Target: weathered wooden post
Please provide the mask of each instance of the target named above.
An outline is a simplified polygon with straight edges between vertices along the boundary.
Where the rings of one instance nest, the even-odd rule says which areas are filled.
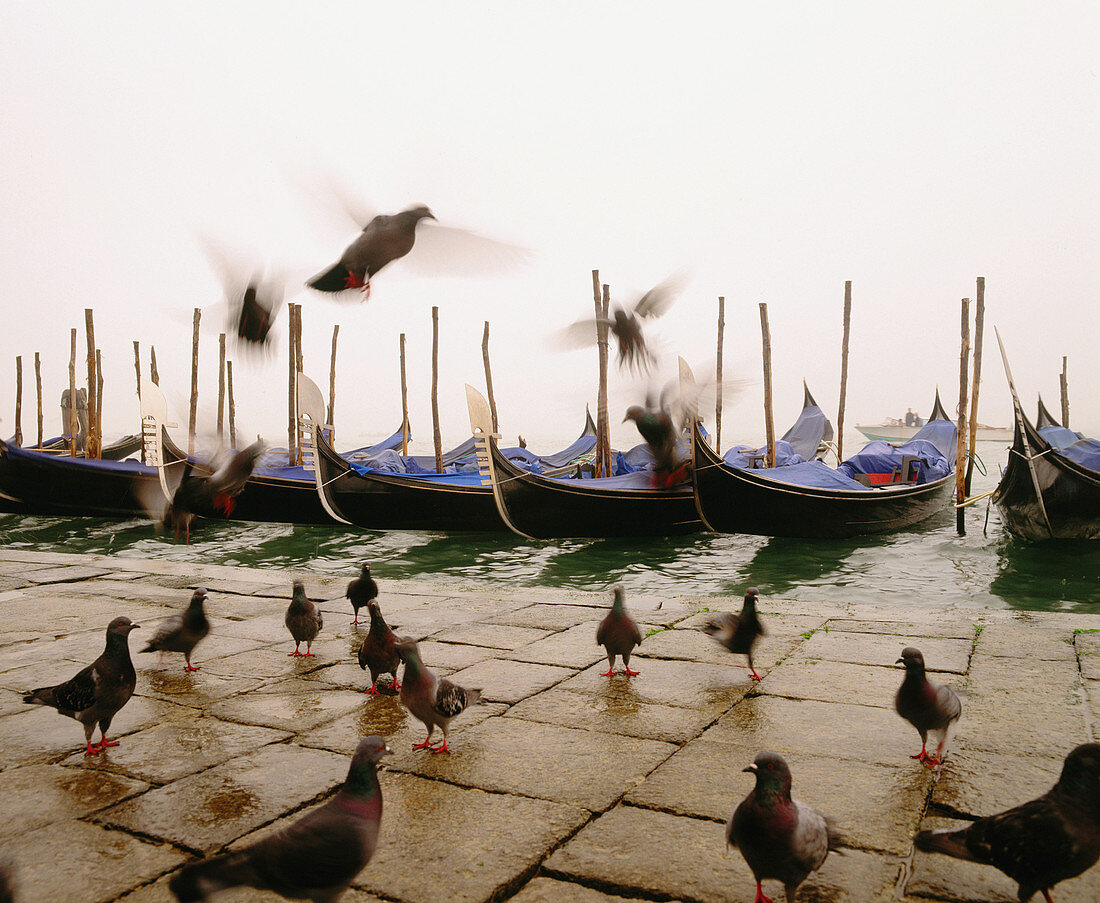
[[[970,406],[968,456],[965,480],[965,494],[968,498],[971,492],[972,478],[975,463],[975,448],[978,423],[978,407],[980,388],[983,341],[985,304],[984,300],[985,282],[984,277],[977,277],[976,288],[976,305]]]
[[[407,455],[410,432],[408,414],[405,348],[406,336],[402,332],[399,337],[400,369],[400,376],[402,407],[402,455]]]
[[[236,449],[235,411],[233,389],[233,365],[230,359],[227,363],[228,414],[230,438],[230,446]]]
[[[764,399],[766,434],[766,443],[768,467],[776,467],[776,454],[772,394],[772,377],[771,342],[767,306],[767,302],[759,302],[759,308],[762,334],[763,356],[764,386]]]
[[[963,298],[961,304],[961,342],[960,365],[960,391],[958,409],[958,432],[956,458],[956,478],[957,532],[960,536],[965,535],[965,509],[961,506],[966,497],[964,463],[967,445],[967,366],[970,347],[969,312],[969,298]]]
[[[18,354],[15,359],[16,367],[16,385],[15,408],[15,423],[14,440],[16,445],[22,446],[23,440],[21,425],[22,385],[22,358]]]
[[[443,473],[442,445],[439,420],[438,397],[438,306],[432,306],[433,333],[432,364],[431,401],[433,421],[433,435],[435,451],[437,473]]]
[[[219,442],[223,439],[224,433],[225,392],[226,388],[225,380],[226,360],[226,333],[219,333],[219,368],[217,425],[216,429]]]
[[[335,444],[335,419],[334,415],[335,399],[337,347],[339,324],[334,324],[331,345],[329,397],[329,402],[327,414],[327,423],[330,427],[330,442]]]
[[[609,301],[609,286],[605,284],[601,287],[598,270],[592,270],[594,306],[596,323],[599,371],[598,380],[597,417],[597,436],[596,455],[594,461],[594,475],[598,477],[610,475],[610,431],[607,395],[608,327],[606,318]]]
[[[85,454],[88,459],[99,459],[101,452],[101,438],[98,433],[99,418],[97,414],[99,406],[97,376],[96,351],[94,337],[93,314],[92,309],[85,309],[86,339],[87,349],[88,391],[87,407],[88,417],[88,425]]]
[[[75,368],[77,341],[77,328],[71,328],[70,338],[71,342],[71,349],[69,367],[69,419],[70,455],[75,457],[77,452],[77,437],[78,425]]]
[[[140,355],[140,350],[139,341],[133,341],[136,389],[139,399],[141,394],[141,378]]]
[[[197,424],[198,370],[199,336],[201,312],[200,308],[195,308],[193,316],[192,364],[191,375],[191,386],[188,433],[188,453],[193,455],[195,451]]]
[[[1069,430],[1069,410],[1067,357],[1063,355],[1063,365],[1060,377],[1060,391],[1061,413],[1062,426]]]
[[[482,346],[483,360],[487,390],[488,398],[492,415],[493,431],[495,433],[499,431],[499,426],[497,410],[493,389],[489,352],[489,321],[484,321],[484,328]]]
[[[718,303],[717,351],[716,358],[716,424],[714,449],[721,455],[721,437],[723,402],[723,355],[724,333],[724,296],[719,296]]]
[[[37,447],[41,450],[43,442],[43,412],[42,395],[41,364],[39,352],[35,352],[35,370],[36,384],[37,406],[37,432],[38,438]]]
[[[97,453],[97,457],[101,457],[102,447],[103,395],[103,385],[104,381],[101,354],[101,350],[96,348],[96,376],[97,380],[96,393],[97,397],[96,414],[96,424],[97,442],[99,446]]]
[[[291,467],[297,464],[297,449],[296,444],[297,434],[296,411],[296,378],[297,356],[295,345],[297,336],[295,322],[297,304],[291,303],[288,306],[288,452],[288,462]]]
[[[155,385],[159,386],[159,370],[158,372],[155,350],[155,346],[150,346],[150,381]]]
[[[843,435],[846,400],[846,388],[848,368],[851,304],[851,280],[845,281],[843,321],[842,350],[842,360],[838,417],[837,428],[837,453],[838,461],[843,461]]]

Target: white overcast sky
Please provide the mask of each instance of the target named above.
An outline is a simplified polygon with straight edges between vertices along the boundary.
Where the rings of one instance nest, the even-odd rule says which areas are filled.
[[[376,277],[370,302],[344,306],[302,289],[291,296],[304,305],[306,371],[327,389],[331,325],[341,323],[336,419],[340,446],[379,437],[399,424],[397,334],[407,332],[411,415],[419,448],[430,442],[430,307],[440,306],[442,434],[449,447],[469,434],[462,383],[483,386],[480,344],[483,320],[491,320],[494,381],[506,441],[521,431],[544,451],[571,441],[595,392],[596,353],[556,350],[546,337],[591,310],[591,269],[625,295],[685,268],[692,281],[655,330],[669,374],[677,352],[703,371],[713,369],[718,294],[726,296],[726,373],[756,380],[725,412],[727,440],[763,435],[759,301],[769,302],[778,428],[798,414],[802,377],[835,420],[839,386],[843,284],[854,281],[847,423],[874,422],[912,407],[925,415],[937,385],[951,411],[958,395],[959,301],[987,278],[987,325],[981,420],[1007,424],[1010,400],[990,327],[1000,327],[1028,411],[1039,391],[1056,410],[1062,355],[1068,355],[1073,426],[1100,432],[1097,288],[1100,163],[1100,5],[1093,3],[680,3],[69,3],[0,1],[0,283],[6,315],[0,339],[0,433],[12,433],[15,354],[24,360],[24,435],[34,437],[33,353],[43,356],[48,435],[59,432],[58,397],[67,380],[69,332],[92,306],[104,360],[107,437],[138,430],[131,341],[156,346],[163,387],[181,402],[189,389],[190,310],[216,303],[221,290],[195,239],[202,234],[305,277],[333,262],[356,231],[326,216],[326,199],[301,190],[330,173],[381,212],[426,202],[442,223],[468,226],[532,249],[531,263],[504,275],[443,279],[396,265]],[[266,363],[236,359],[238,417],[242,429],[285,441],[286,365],[281,355]],[[201,407],[211,419],[216,398],[217,326],[211,321],[201,350]],[[612,370],[613,421],[645,391]],[[613,435],[624,446],[638,441],[629,423]]]

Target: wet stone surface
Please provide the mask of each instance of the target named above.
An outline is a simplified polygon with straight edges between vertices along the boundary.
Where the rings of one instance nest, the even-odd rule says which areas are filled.
[[[794,796],[834,818],[847,844],[798,893],[801,903],[1013,900],[1015,888],[993,869],[920,853],[906,872],[914,829],[944,825],[928,801],[980,813],[1001,811],[1048,789],[1069,749],[1100,730],[1100,618],[1080,616],[761,600],[767,631],[754,660],[765,681],[750,682],[745,657],[730,654],[697,629],[716,611],[739,611],[741,595],[687,599],[630,596],[626,604],[649,635],[630,662],[640,675],[603,677],[606,662],[593,637],[610,595],[566,589],[446,589],[414,581],[383,581],[383,609],[394,630],[418,637],[427,666],[486,696],[452,722],[450,755],[412,749],[427,733],[393,695],[366,696],[368,678],[355,661],[368,624],[353,625],[343,589],[355,574],[307,579],[307,593],[323,607],[326,623],[310,659],[296,659],[283,621],[293,573],[170,562],[0,550],[0,578],[38,574],[45,582],[0,591],[0,787],[2,855],[15,860],[22,901],[173,903],[167,876],[191,857],[249,843],[294,821],[329,796],[347,773],[349,755],[363,736],[382,735],[394,750],[380,773],[386,805],[378,853],[342,900],[351,903],[517,900],[521,903],[620,903],[625,900],[753,901],[755,884],[738,852],[722,857],[724,820],[753,783],[742,770],[762,748],[782,753],[792,768]],[[68,679],[102,652],[104,624],[125,612],[144,626],[131,640],[139,687],[109,731],[122,744],[86,760],[81,725],[51,709],[23,704],[20,693]],[[906,644],[923,649],[935,680],[965,690],[964,715],[939,775],[911,760],[920,738],[892,709],[902,670],[893,663]],[[194,654],[201,671],[184,674],[182,657],[135,654],[162,619],[181,610],[198,584],[208,586],[212,634]],[[1059,903],[1100,899],[1100,868],[1055,891]],[[246,890],[225,897],[256,903],[272,894]],[[764,890],[781,900],[781,887],[767,882]]]

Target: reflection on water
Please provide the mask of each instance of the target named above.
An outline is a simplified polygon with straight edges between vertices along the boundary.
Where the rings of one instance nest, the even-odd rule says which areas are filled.
[[[747,586],[756,585],[765,598],[770,595],[796,600],[922,604],[938,606],[971,605],[1041,610],[1100,611],[1100,543],[1025,545],[1005,537],[995,509],[983,504],[968,512],[968,535],[956,536],[954,511],[950,508],[912,529],[894,534],[843,540],[804,540],[704,533],[670,538],[532,541],[506,534],[442,534],[367,531],[334,527],[205,522],[193,532],[191,545],[173,544],[170,536],[157,536],[147,521],[28,517],[0,514],[0,542],[9,547],[84,553],[101,553],[230,565],[311,570],[322,574],[356,576],[360,562],[371,561],[377,580],[409,578],[473,584],[557,587],[601,591],[617,581],[634,590],[676,596],[717,594],[739,596]],[[975,480],[974,493],[990,490],[998,479],[995,466],[985,481]]]

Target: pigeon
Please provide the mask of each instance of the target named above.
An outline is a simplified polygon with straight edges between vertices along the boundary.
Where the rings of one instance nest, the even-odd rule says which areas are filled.
[[[664,314],[672,304],[680,290],[683,280],[681,276],[672,276],[650,289],[630,308],[615,303],[609,320],[590,318],[583,318],[566,328],[562,337],[564,343],[571,346],[590,345],[597,339],[596,326],[606,322],[617,343],[617,357],[620,368],[635,372],[647,372],[657,361],[643,334],[642,321],[649,318],[656,318]]]
[[[1025,903],[1038,892],[1051,903],[1050,891],[1057,883],[1077,876],[1096,863],[1100,855],[1100,743],[1086,743],[1068,753],[1058,782],[1043,796],[996,815],[978,819],[962,830],[920,831],[914,839],[917,849],[994,866],[1018,883],[1018,900]]]
[[[362,869],[370,862],[377,844],[384,802],[376,768],[383,755],[393,752],[381,737],[371,736],[360,740],[345,781],[332,799],[281,830],[245,848],[188,865],[169,881],[169,887],[180,903],[199,903],[228,888],[244,886],[270,891],[289,899],[329,903],[339,900]]]
[[[236,507],[236,499],[244,489],[264,448],[262,441],[258,440],[245,448],[228,455],[223,463],[207,475],[197,474],[193,462],[187,459],[181,480],[164,512],[161,525],[174,530],[176,542],[181,529],[189,542],[191,524],[196,516],[227,517],[231,516]]]
[[[405,666],[400,694],[401,701],[408,711],[424,724],[428,732],[426,740],[419,744],[414,744],[413,749],[430,749],[433,753],[448,752],[449,722],[468,707],[477,703],[483,692],[479,689],[469,689],[459,686],[444,678],[440,678],[422,664],[416,641],[402,637],[398,642],[396,648]],[[443,731],[443,743],[437,747],[433,746],[431,740],[436,725]]]
[[[239,299],[230,302],[230,320],[229,327],[247,347],[266,348],[270,343],[270,330],[283,303],[282,293],[257,279],[253,279],[248,283]]]
[[[110,622],[106,631],[106,645],[103,653],[90,665],[79,672],[71,679],[59,685],[35,689],[22,698],[25,703],[52,706],[62,713],[83,723],[86,741],[85,756],[95,755],[107,748],[119,745],[117,741],[108,741],[106,734],[113,718],[132,696],[136,685],[136,675],[130,656],[127,637],[131,631],[140,627],[127,617],[118,617]],[[98,744],[92,744],[91,739],[97,723],[102,737]]]
[[[395,690],[400,690],[401,686],[397,680],[397,670],[402,660],[397,649],[398,638],[386,623],[383,617],[377,600],[372,598],[367,603],[371,621],[368,633],[358,652],[358,661],[361,668],[370,671],[372,682],[371,687],[364,692],[369,694],[378,695],[376,684],[381,674],[388,673],[393,676],[393,685]],[[369,570],[368,566],[364,566],[365,570]]]
[[[640,673],[629,668],[629,660],[633,649],[642,642],[642,635],[637,624],[624,609],[624,588],[620,585],[613,588],[613,601],[611,610],[598,627],[596,635],[596,643],[605,647],[610,669],[601,676],[613,676],[616,655],[622,657],[625,675],[632,676]]]
[[[354,612],[354,619],[352,623],[359,624],[358,613],[360,609],[378,596],[378,586],[371,576],[370,564],[363,564],[360,577],[350,582],[346,591],[346,596],[351,602]],[[374,622],[372,614],[372,627]]]
[[[294,652],[287,654],[294,657],[312,656],[311,645],[323,626],[323,616],[319,608],[306,598],[304,586],[301,580],[295,580],[293,584],[292,599],[286,612],[285,623],[296,644]],[[307,642],[307,652],[303,654],[299,650],[300,642]]]
[[[958,695],[949,687],[930,684],[925,673],[925,665],[922,653],[914,647],[906,647],[897,662],[905,665],[906,675],[895,696],[895,707],[898,714],[912,724],[918,731],[922,740],[922,750],[912,757],[932,768],[941,765],[950,732],[955,722],[959,719],[962,709]],[[938,746],[935,754],[929,755],[926,750],[927,737],[930,732],[938,737]]]
[[[204,587],[196,587],[186,612],[168,618],[162,623],[145,648],[139,651],[143,653],[155,651],[164,652],[183,652],[186,658],[185,671],[190,672],[200,670],[191,664],[191,655],[197,645],[209,632],[210,626],[203,608],[207,593]]]
[[[669,408],[663,404],[654,405],[650,398],[645,406],[634,405],[627,408],[623,422],[633,420],[654,458],[653,483],[660,488],[668,488],[687,479],[689,462],[684,458],[678,438],[678,431]]]
[[[791,773],[785,760],[775,753],[761,752],[743,771],[754,773],[756,780],[755,787],[735,808],[726,826],[727,844],[738,847],[754,875],[757,887],[754,903],[773,903],[763,892],[762,881],[766,879],[780,880],[784,885],[787,903],[794,903],[798,888],[807,877],[822,866],[830,850],[837,850],[841,838],[829,820],[808,806],[791,798]]]
[[[391,262],[408,254],[415,242],[417,225],[423,219],[436,219],[428,207],[421,205],[413,207],[394,215],[379,215],[370,220],[353,242],[348,246],[335,264],[306,283],[310,288],[333,294],[356,288],[362,289],[364,300],[369,298],[371,277]]]
[[[758,590],[750,587],[745,594],[741,614],[724,613],[718,614],[708,620],[701,630],[732,652],[746,655],[752,679],[758,681],[762,679],[755,669],[752,662],[752,650],[759,637],[766,633],[757,613],[756,606]]]

